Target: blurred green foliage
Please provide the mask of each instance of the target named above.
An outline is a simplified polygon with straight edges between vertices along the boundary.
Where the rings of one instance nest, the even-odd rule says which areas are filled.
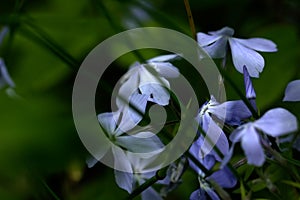
[[[42,0],[3,0],[0,4],[0,26],[9,25],[12,31],[0,47],[0,56],[4,58],[8,69],[16,85],[16,92],[20,98],[9,98],[3,89],[0,93],[0,199],[55,199],[56,195],[60,199],[118,199],[126,197],[127,193],[116,186],[112,170],[98,163],[93,169],[87,169],[85,159],[89,156],[78,136],[73,123],[71,107],[72,86],[78,68],[86,55],[98,44],[110,36],[130,28],[152,26],[171,28],[190,35],[190,30],[183,1],[154,0],[150,1],[142,0]],[[262,112],[272,107],[283,106],[300,118],[300,103],[281,103],[286,85],[289,81],[300,78],[300,58],[299,15],[300,3],[296,0],[247,0],[243,1],[233,0],[190,0],[192,10],[197,31],[205,32],[218,29],[228,25],[236,30],[236,36],[241,38],[256,37],[264,37],[273,40],[278,46],[278,53],[263,54],[266,62],[265,69],[260,78],[254,81],[257,97],[258,105]],[[290,187],[282,181],[288,179],[283,170],[272,164],[266,169],[260,169],[265,176],[270,176],[285,193],[279,195],[291,200],[299,191],[299,183],[287,182],[298,187]],[[169,199],[187,199],[192,191],[197,188],[196,178],[190,171],[183,176],[184,183],[175,191],[171,193]],[[137,57],[132,54],[118,60],[111,68],[104,81],[113,84]],[[276,199],[277,197],[271,193],[265,181],[257,177],[248,184],[255,197]],[[104,91],[96,106],[100,110],[109,111],[109,93]],[[230,63],[227,71],[237,85],[242,85],[243,78]],[[191,81],[199,91],[207,91],[202,82],[190,76]],[[251,171],[251,167],[245,165],[239,169],[247,181]],[[228,99],[235,99],[239,98],[232,88],[226,85]],[[154,57],[155,51],[146,51],[141,54],[146,58]],[[231,191],[238,199],[240,190]]]

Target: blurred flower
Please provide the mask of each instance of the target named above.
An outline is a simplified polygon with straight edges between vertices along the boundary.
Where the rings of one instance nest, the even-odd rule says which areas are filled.
[[[291,82],[287,85],[285,92],[285,95],[283,101],[300,101],[300,80],[295,80]]]
[[[179,72],[177,68],[167,61],[175,58],[178,55],[164,55],[166,56],[161,56],[148,60],[146,64],[141,64],[137,62],[132,65],[129,70],[121,79],[121,85],[118,95],[127,101],[131,94],[137,90],[142,94],[148,95],[148,100],[158,104],[164,106],[169,104],[170,94],[168,89],[170,89],[170,85],[166,78],[174,78],[179,76]],[[119,97],[117,100],[117,104],[120,108],[124,103]]]
[[[9,31],[9,27],[8,26],[4,26],[1,31],[0,34],[0,45],[1,45],[4,38],[8,33]]]
[[[255,51],[268,52],[273,52],[277,51],[276,44],[269,40],[261,38],[241,39],[236,38],[232,37],[234,33],[233,28],[225,27],[217,31],[208,32],[208,34],[202,33],[200,31],[197,35],[197,40],[201,47],[213,58],[221,58],[225,59],[227,54],[228,48],[228,41],[231,50],[232,58],[235,68],[241,73],[243,73],[243,66],[246,66],[251,77],[259,77],[259,73],[263,71],[264,65],[264,60],[262,56]]]
[[[12,88],[15,87],[15,84],[11,78],[7,70],[4,60],[1,57],[0,59],[0,89],[7,85]],[[0,34],[0,45],[2,44],[4,37],[8,34],[9,30],[10,29],[6,26],[4,26],[1,31]]]
[[[0,89],[7,85],[12,88],[15,87],[15,84],[11,78],[8,72],[5,64],[3,59],[1,57],[0,60]]]
[[[253,122],[247,123],[239,127],[230,135],[230,139],[233,143],[233,144],[229,153],[223,161],[222,166],[224,166],[229,160],[232,155],[234,146],[235,143],[240,142],[248,161],[248,163],[257,166],[262,166],[265,160],[264,152],[261,144],[263,139],[259,134],[262,130],[262,132],[273,137],[277,137],[296,131],[298,127],[296,117],[288,111],[282,108],[276,108],[267,112],[259,119]]]

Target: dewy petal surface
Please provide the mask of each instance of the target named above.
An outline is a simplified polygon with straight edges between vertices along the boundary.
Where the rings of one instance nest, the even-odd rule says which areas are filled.
[[[298,129],[297,120],[295,116],[291,113],[285,109],[281,108],[276,108],[271,110],[270,110],[263,115],[260,119],[254,122],[255,127],[256,127],[265,132],[265,133],[274,137],[276,137],[292,132],[296,131]]]
[[[250,76],[253,77],[259,77],[259,73],[263,71],[264,65],[264,60],[262,56],[258,53],[251,49],[246,47],[238,42],[236,38],[229,38],[229,42],[231,49],[232,54],[232,58],[235,68],[241,73],[243,73],[243,68],[244,64],[246,66]]]
[[[251,123],[250,125],[246,125],[246,127],[241,131],[245,133],[240,133],[244,136],[241,139],[241,145],[244,151],[247,158],[248,164],[251,164],[256,166],[260,166],[264,163],[265,159],[265,157],[263,149],[260,142],[260,138],[258,134],[255,129],[255,128]]]
[[[295,80],[291,82],[287,85],[285,92],[285,95],[283,101],[300,101],[300,80]]]
[[[254,50],[264,52],[276,52],[277,50],[276,44],[270,40],[262,38],[257,38],[243,39],[235,38],[236,41],[245,46]]]

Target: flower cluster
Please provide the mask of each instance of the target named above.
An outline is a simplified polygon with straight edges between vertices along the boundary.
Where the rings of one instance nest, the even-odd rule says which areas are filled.
[[[234,66],[239,72],[243,73],[246,99],[220,102],[213,96],[200,108],[195,119],[197,123],[195,138],[187,153],[182,156],[180,160],[170,165],[164,178],[155,183],[162,185],[160,193],[151,186],[142,191],[142,200],[160,199],[180,184],[182,175],[188,166],[195,171],[199,182],[199,187],[190,196],[190,200],[197,200],[209,198],[214,199],[224,198],[223,188],[232,188],[236,186],[237,180],[231,160],[235,151],[235,147],[240,141],[247,163],[254,166],[262,166],[267,159],[275,159],[268,150],[273,149],[274,141],[279,138],[297,131],[298,126],[296,117],[285,108],[274,108],[267,111],[260,117],[256,103],[256,93],[250,77],[258,77],[264,67],[264,58],[255,51],[270,52],[277,51],[276,45],[271,41],[263,38],[240,39],[232,37],[234,32],[232,28],[225,27],[220,30],[207,33],[197,33],[198,44],[213,58],[221,58],[225,60],[230,48]],[[171,54],[157,57],[149,60],[142,64],[137,62],[132,65],[129,70],[121,79],[121,83],[116,100],[118,111],[98,114],[98,119],[109,140],[114,144],[112,151],[115,157],[115,165],[122,165],[121,170],[115,170],[115,179],[119,187],[131,193],[138,187],[157,175],[152,171],[144,173],[144,169],[155,159],[155,155],[163,150],[165,145],[159,137],[153,132],[136,128],[145,115],[148,102],[162,106],[169,106],[171,85],[167,79],[179,77],[179,70],[170,62],[179,56]],[[285,94],[284,101],[300,101],[300,80],[295,80],[288,85]],[[137,156],[133,153],[148,153],[143,156]],[[93,161],[90,166],[94,165]]]

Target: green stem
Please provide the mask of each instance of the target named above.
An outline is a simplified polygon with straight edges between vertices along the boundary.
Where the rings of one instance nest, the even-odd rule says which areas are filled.
[[[140,194],[148,188],[150,187],[157,182],[157,181],[162,180],[166,177],[168,167],[166,167],[162,169],[157,171],[155,176],[152,177],[146,181],[134,190],[126,199],[132,199],[139,195]]]
[[[192,13],[189,2],[189,0],[184,0],[184,2],[186,10],[188,17],[188,19],[192,35],[192,38],[196,41],[197,41],[196,32],[195,26],[193,18]]]
[[[60,199],[55,193],[48,185],[44,180],[40,180],[42,181],[42,183],[46,189],[52,196],[55,200],[60,200]]]

